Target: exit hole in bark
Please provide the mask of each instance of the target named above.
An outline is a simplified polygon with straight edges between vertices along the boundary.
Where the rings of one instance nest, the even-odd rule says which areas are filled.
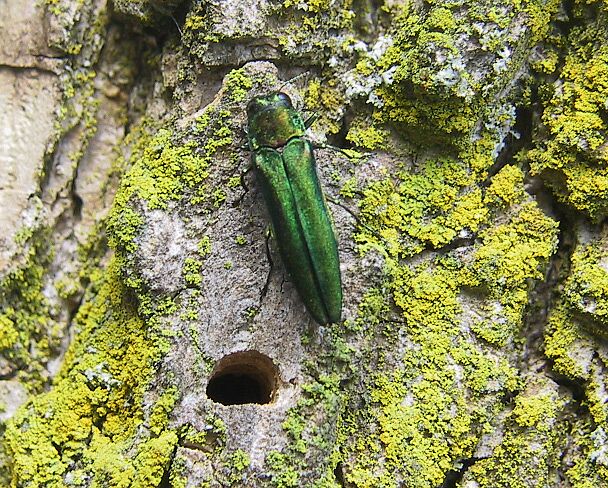
[[[257,404],[267,404],[273,401],[276,393],[278,376],[278,369],[269,357],[256,351],[244,351],[231,354],[221,359],[216,365],[209,380],[206,392],[208,397],[215,402],[228,406],[252,403]]]

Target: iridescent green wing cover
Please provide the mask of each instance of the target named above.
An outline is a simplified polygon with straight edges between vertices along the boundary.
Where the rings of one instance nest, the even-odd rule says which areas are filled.
[[[284,264],[309,312],[321,324],[339,321],[341,316],[342,296],[339,259],[336,241],[318,179],[311,145],[304,137],[306,126],[299,114],[294,108],[289,97],[280,91],[255,97],[247,105],[248,125],[248,138],[254,166],[256,167]]]
[[[339,256],[335,236],[318,179],[313,151],[310,142],[302,138],[291,139],[283,151],[283,160],[294,198],[302,230],[303,237],[306,243],[317,284],[320,291],[321,298],[327,311],[328,322],[338,322],[341,316],[342,296]]]
[[[261,148],[253,153],[253,162],[258,171],[259,178],[272,222],[283,261],[305,305],[316,321],[322,324],[339,321],[341,316],[342,296],[339,258],[336,241],[316,173],[314,157],[310,143],[303,138],[297,137],[290,140],[285,146],[282,153],[270,148]]]

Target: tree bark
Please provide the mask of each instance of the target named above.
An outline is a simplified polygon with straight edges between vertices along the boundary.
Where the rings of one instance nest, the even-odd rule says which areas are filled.
[[[15,487],[477,487],[608,487],[608,398],[605,371],[608,360],[608,165],[608,10],[604,2],[533,0],[493,2],[247,1],[5,0],[0,11],[0,125],[2,133],[0,196],[0,485]],[[305,136],[314,142],[317,168],[338,241],[344,300],[340,323],[318,325],[308,313],[282,263],[247,145],[247,103],[256,95],[284,91],[305,119],[315,120]]]

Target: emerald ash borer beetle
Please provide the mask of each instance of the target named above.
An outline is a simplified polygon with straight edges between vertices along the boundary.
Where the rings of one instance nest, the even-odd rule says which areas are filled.
[[[257,174],[283,262],[309,312],[319,324],[339,322],[341,317],[342,295],[340,267],[337,243],[317,174],[312,145],[305,137],[307,126],[285,93],[275,92],[253,98],[247,105],[249,147],[252,153],[252,162]]]

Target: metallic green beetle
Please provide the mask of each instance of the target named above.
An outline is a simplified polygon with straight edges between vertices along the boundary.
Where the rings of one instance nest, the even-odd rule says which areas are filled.
[[[257,173],[270,216],[283,262],[308,310],[318,323],[322,324],[339,322],[341,317],[342,297],[340,266],[337,244],[319,182],[311,143],[305,137],[306,125],[297,111],[293,108],[290,98],[282,92],[275,92],[270,94],[253,98],[247,105],[249,146],[252,152],[252,161]]]

